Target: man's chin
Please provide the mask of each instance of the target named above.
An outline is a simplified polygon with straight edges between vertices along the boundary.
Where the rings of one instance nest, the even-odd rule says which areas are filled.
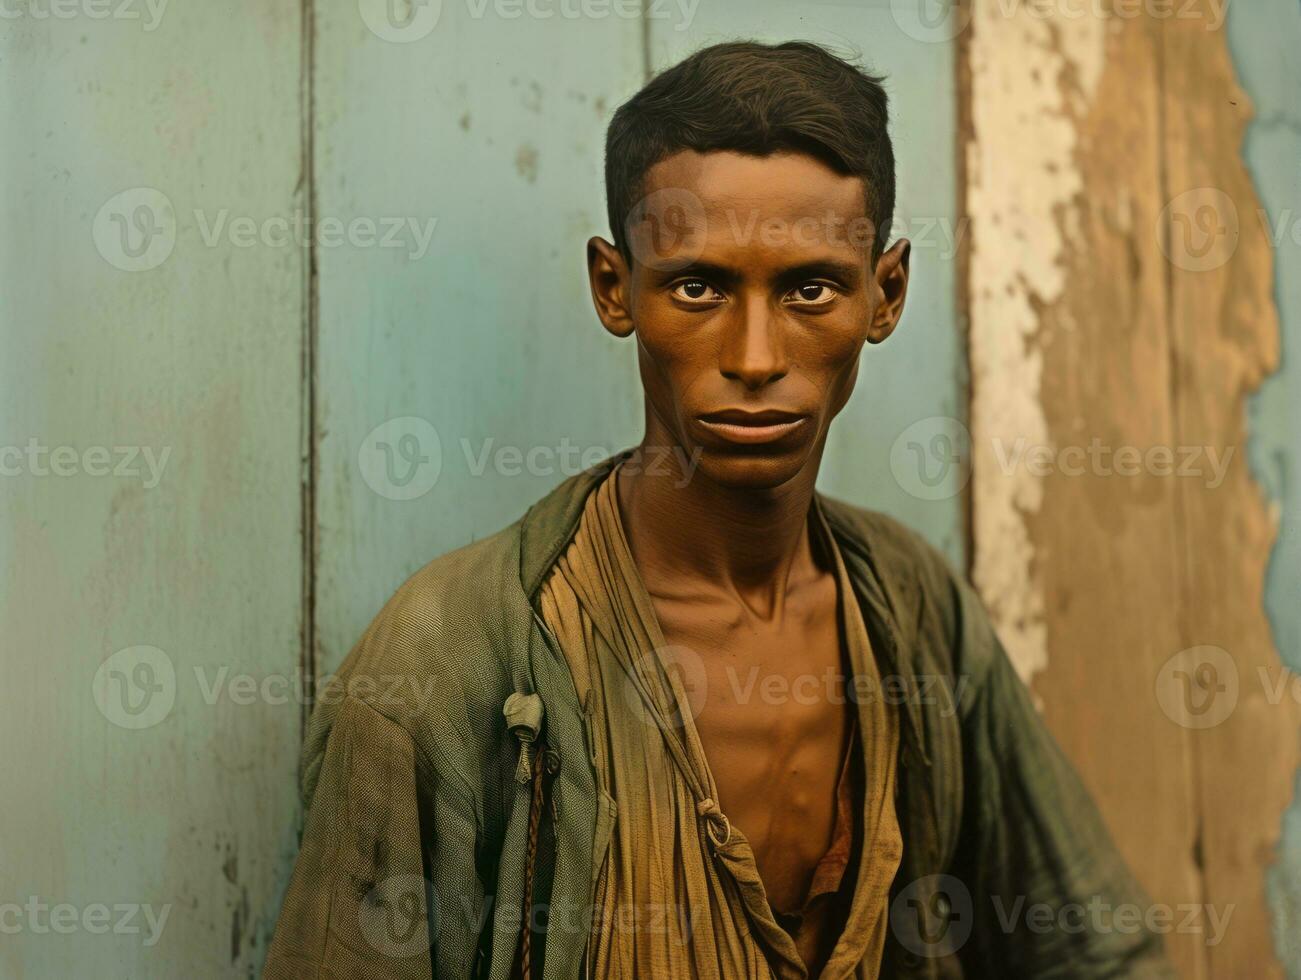
[[[744,452],[731,449],[703,448],[695,471],[717,485],[729,489],[763,491],[780,487],[800,475],[810,457],[806,446],[796,450],[760,452],[752,449]]]

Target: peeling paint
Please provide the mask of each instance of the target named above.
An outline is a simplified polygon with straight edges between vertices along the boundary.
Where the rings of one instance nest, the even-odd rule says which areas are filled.
[[[530,183],[535,183],[538,175],[538,149],[531,144],[523,144],[517,148],[515,160],[515,167],[518,174]]]
[[[1013,475],[1003,472],[998,453],[1022,440],[1028,445],[1048,445],[1048,428],[1040,401],[1042,357],[1038,344],[1039,310],[1060,298],[1065,284],[1062,256],[1076,228],[1075,200],[1084,187],[1076,158],[1078,136],[1074,119],[1093,96],[1104,62],[1105,20],[1089,16],[1051,22],[1026,10],[1011,16],[994,0],[975,3],[969,54],[973,137],[967,146],[968,210],[973,228],[969,275],[974,554],[972,577],[1020,675],[1028,684],[1048,663],[1043,590],[1025,517],[1038,512],[1043,500],[1042,479],[1020,466]]]
[[[1286,959],[1297,906],[1287,873],[1296,866],[1294,805],[1281,854],[1275,845],[1297,772],[1297,705],[1261,680],[1285,676],[1263,614],[1266,556],[1288,511],[1265,500],[1244,466],[1245,402],[1277,365],[1278,335],[1271,274],[1281,241],[1254,219],[1261,207],[1239,149],[1253,99],[1238,86],[1208,0],[1193,0],[1179,19],[1018,16],[1001,3],[977,4],[968,41],[967,209],[973,224],[967,282],[973,386],[973,574],[1022,678],[1033,683],[1048,722],[1097,799],[1123,853],[1155,901],[1174,905],[1191,901],[1234,910],[1232,927],[1215,944],[1169,935],[1166,945],[1182,976],[1280,977],[1270,953],[1270,926]],[[1018,440],[1054,455],[1091,440],[1183,451],[1200,446],[1216,472],[1211,482],[1141,471],[1133,478],[1007,464],[1007,443]],[[1220,650],[1221,676],[1239,678],[1214,724],[1192,734],[1180,720],[1153,714],[1164,668],[1192,650]],[[1268,63],[1284,51],[1277,11],[1250,51]],[[1264,73],[1277,115],[1296,87],[1277,83],[1282,64]],[[1296,156],[1271,140],[1271,168],[1294,173]],[[1270,406],[1261,401],[1259,418],[1271,447],[1285,427],[1269,426]],[[1269,472],[1287,473],[1288,450],[1268,452]],[[1187,233],[1193,203],[1216,219]]]

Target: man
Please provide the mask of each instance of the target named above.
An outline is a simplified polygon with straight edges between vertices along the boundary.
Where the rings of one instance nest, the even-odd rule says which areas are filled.
[[[852,394],[862,347],[886,340],[900,319],[909,283],[909,242],[885,246],[895,191],[886,97],[879,81],[813,45],[736,43],[707,48],[660,75],[616,113],[607,136],[606,184],[613,239],[587,243],[595,311],[611,334],[636,338],[646,413],[641,446],[560,486],[508,530],[429,564],[395,595],[361,640],[312,718],[303,770],[306,832],[266,967],[267,977],[1111,977],[1168,975],[1157,936],[1090,917],[1083,928],[1032,928],[1014,910],[1043,904],[1057,914],[1144,903],[1075,775],[1044,729],[973,594],[918,537],[885,517],[818,496],[814,487],[830,424]]]

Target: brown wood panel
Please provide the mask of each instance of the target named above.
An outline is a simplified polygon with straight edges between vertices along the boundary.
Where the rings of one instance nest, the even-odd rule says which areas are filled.
[[[1271,259],[1240,148],[1249,108],[1233,77],[1218,4],[1114,4],[1102,18],[1072,7],[975,0],[962,46],[964,199],[972,225],[963,267],[972,363],[972,575],[1051,726],[1094,793],[1121,848],[1157,904],[1172,909],[1166,942],[1183,977],[1280,977],[1270,941],[1264,882],[1297,764],[1297,706],[1271,642],[1263,608],[1263,581],[1275,530],[1247,466],[1245,398],[1276,365],[1279,336],[1270,297]]]
[[[1167,207],[1162,227],[1170,277],[1171,334],[1175,353],[1171,382],[1177,434],[1184,445],[1215,447],[1228,462],[1223,481],[1180,481],[1181,549],[1178,558],[1181,646],[1219,648],[1227,653],[1218,667],[1214,725],[1191,733],[1196,753],[1206,901],[1232,916],[1223,942],[1209,949],[1212,977],[1271,978],[1285,975],[1274,957],[1264,877],[1273,857],[1297,768],[1301,712],[1273,642],[1264,607],[1264,579],[1277,528],[1264,495],[1249,474],[1245,400],[1278,365],[1280,339],[1273,289],[1274,262],[1257,195],[1239,150],[1253,109],[1237,81],[1214,3],[1198,0],[1189,9],[1201,15],[1170,19],[1163,34],[1164,139]]]
[[[1061,298],[1041,310],[1039,340],[1043,355],[1042,405],[1056,462],[1043,481],[1043,507],[1027,521],[1043,583],[1048,660],[1032,684],[1048,720],[1098,800],[1118,845],[1157,905],[1192,906],[1202,903],[1201,884],[1194,853],[1197,827],[1192,754],[1187,730],[1171,721],[1154,695],[1154,682],[1168,658],[1182,646],[1179,624],[1179,527],[1176,515],[1182,477],[1164,473],[1160,453],[1175,446],[1178,436],[1170,396],[1171,362],[1166,267],[1154,229],[1161,211],[1160,27],[1149,18],[1115,19],[1105,27],[1105,66],[1090,101],[1076,100],[1077,162],[1083,182],[1074,213],[1077,230],[1064,254],[1067,284]],[[1183,977],[1207,977],[1204,934],[1171,932],[1166,945]],[[1139,453],[1156,464],[1130,462]]]
[[[974,0],[961,50],[964,203],[972,224],[963,268],[972,364],[972,574],[1049,723],[1096,796],[1119,845],[1156,902],[1174,910],[1167,942],[1182,976],[1279,978],[1264,887],[1299,762],[1297,682],[1282,669],[1265,616],[1263,587],[1277,523],[1248,469],[1246,399],[1278,365],[1280,335],[1273,300],[1273,255],[1240,147],[1252,109],[1236,81],[1223,30],[1223,3],[1111,4],[1102,18],[1063,7]]]

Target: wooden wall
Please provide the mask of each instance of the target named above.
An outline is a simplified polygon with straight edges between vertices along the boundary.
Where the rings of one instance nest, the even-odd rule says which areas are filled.
[[[300,662],[300,369],[304,252],[295,246],[244,245],[241,229],[302,207],[299,3],[261,0],[238,6],[176,3],[155,18],[142,3],[125,8],[139,17],[98,19],[74,5],[71,17],[34,17],[50,5],[9,5],[0,27],[0,269],[0,446],[7,446],[0,486],[0,903],[6,904],[0,977],[221,977],[248,974],[259,966],[296,837],[295,769],[302,727],[291,687]]]
[[[965,202],[973,226],[965,287],[971,300],[973,576],[1053,728],[1100,801],[1114,835],[1158,905],[1202,907],[1198,931],[1170,930],[1168,945],[1184,977],[1278,977],[1265,886],[1297,765],[1298,704],[1278,686],[1289,683],[1265,617],[1265,580],[1278,521],[1249,468],[1247,398],[1278,365],[1280,338],[1273,291],[1274,255],[1255,189],[1239,151],[1252,108],[1228,57],[1222,4],[1104,5],[1104,16],[1061,7],[977,1],[964,40]],[[1228,928],[1215,929],[1207,905]]]
[[[1254,672],[1279,667],[1264,612],[1291,629],[1286,589],[1264,566],[1277,521],[1247,468],[1263,459],[1283,472],[1295,446],[1287,420],[1295,383],[1260,405],[1255,419],[1273,435],[1266,455],[1248,446],[1247,397],[1279,362],[1269,252],[1252,217],[1258,204],[1238,150],[1252,102],[1233,80],[1223,30],[1150,18],[1027,18],[1043,4],[974,0],[937,21],[908,3],[671,2],[588,6],[602,15],[516,15],[511,5],[476,0],[390,6],[385,0],[201,3],[138,0],[104,17],[90,0],[42,17],[47,4],[0,20],[0,905],[42,903],[0,942],[0,976],[254,975],[265,952],[296,845],[302,691],[335,667],[391,590],[433,556],[505,526],[576,467],[637,440],[641,421],[632,346],[601,331],[586,296],[582,243],[607,232],[600,170],[604,128],[614,107],[652,72],[705,43],[740,36],[805,38],[861,55],[886,75],[896,117],[899,205],[895,231],[913,240],[913,286],[902,329],[866,354],[858,392],[837,425],[822,487],[834,494],[890,512],[921,530],[958,564],[969,563],[1020,667],[1104,806],[1108,821],[1157,901],[1233,903],[1224,943],[1210,948],[1196,936],[1173,935],[1171,949],[1188,977],[1274,976],[1265,876],[1296,768],[1296,712],[1267,698]],[[1007,466],[1016,443],[1236,449],[1216,486],[1149,473],[1127,478]],[[1212,728],[1188,728],[1174,674],[1181,649],[1219,647],[1240,680],[1236,709]],[[1200,209],[1187,190],[1218,188],[1241,217],[1235,251],[1209,269],[1175,250],[1180,224]],[[1298,920],[1295,876],[1271,872],[1275,943]],[[1245,61],[1274,40],[1264,15],[1238,13]],[[1289,100],[1276,83],[1289,61],[1249,85],[1286,121]],[[87,909],[142,907],[116,932],[86,918]],[[1254,167],[1283,172],[1293,142],[1264,143]],[[66,903],[77,923],[49,928],[49,907]],[[1285,178],[1270,207],[1289,207]]]

